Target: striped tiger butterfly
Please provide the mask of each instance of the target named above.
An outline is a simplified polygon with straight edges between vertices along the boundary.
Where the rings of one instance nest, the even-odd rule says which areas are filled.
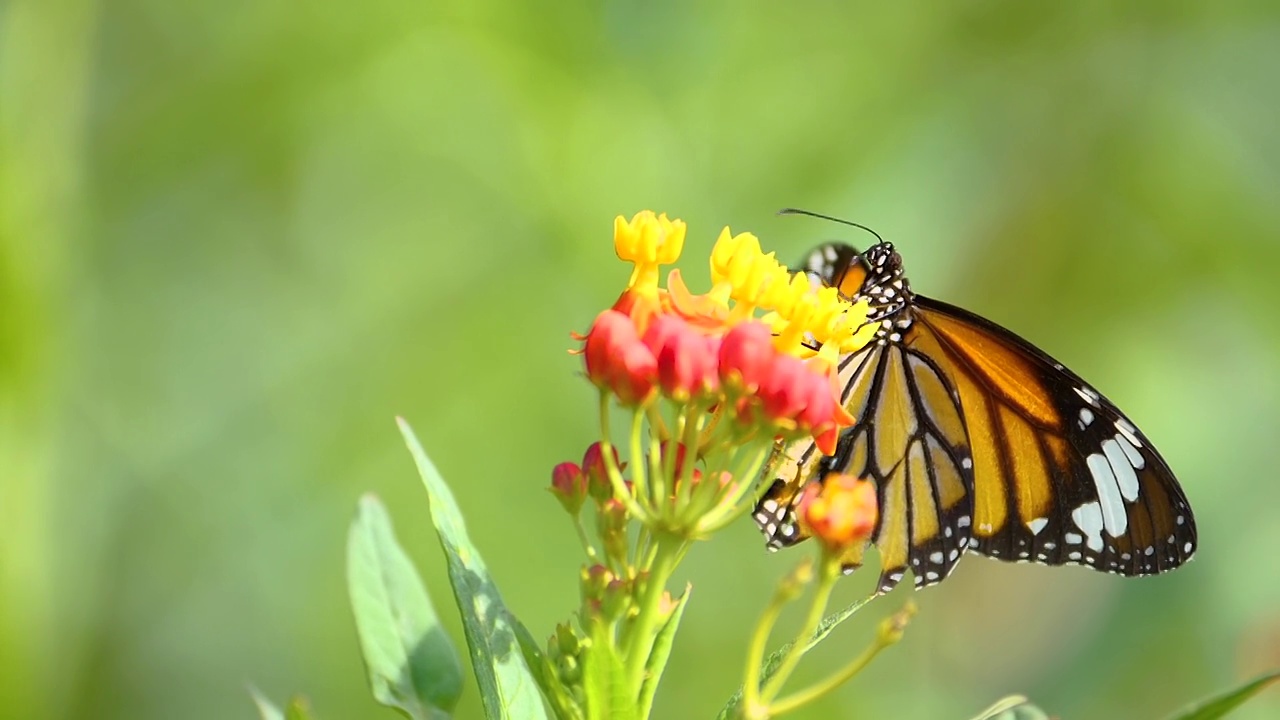
[[[878,242],[863,253],[839,243],[823,244],[810,253],[802,266],[816,284],[834,286],[851,301],[866,300],[871,309],[868,321],[880,325],[872,343],[839,359],[843,404],[857,422],[842,431],[834,455],[824,457],[810,440],[787,445],[771,465],[775,478],[758,501],[754,516],[772,551],[807,538],[794,513],[803,487],[837,471],[876,482],[881,515],[872,538],[881,555],[880,593],[890,592],[910,569],[917,589],[943,581],[967,551],[1004,561],[1079,565],[1126,576],[1152,575],[1176,568],[1191,558],[1198,542],[1191,507],[1171,470],[1146,437],[1107,399],[1071,371],[1017,335],[966,310],[913,293],[905,276],[900,255],[877,235]],[[803,211],[786,210],[786,214],[806,214],[870,230],[854,223]]]

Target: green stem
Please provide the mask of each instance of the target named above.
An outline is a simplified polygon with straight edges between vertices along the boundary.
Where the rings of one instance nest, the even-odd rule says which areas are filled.
[[[638,697],[643,684],[646,665],[652,650],[652,644],[656,635],[662,597],[670,577],[684,554],[684,540],[657,530],[654,535],[654,552],[652,564],[647,568],[649,572],[643,594],[638,603],[639,612],[634,621],[623,633],[622,648],[625,658],[625,674],[631,694]]]
[[[746,669],[744,675],[742,707],[744,711],[744,716],[749,718],[756,717],[756,708],[764,708],[760,702],[760,676],[766,644],[774,626],[789,598],[786,591],[779,589],[774,595],[761,617],[753,633],[748,648]]]
[[[634,497],[638,499],[644,509],[644,518],[654,518],[653,507],[651,503],[650,479],[645,455],[643,451],[644,423],[644,413],[637,410],[633,415],[629,438],[631,455],[630,462],[631,474],[634,490]]]
[[[827,556],[825,552],[820,564],[818,585],[815,589],[811,605],[804,622],[791,647],[780,663],[774,675],[766,683],[760,694],[765,703],[770,703],[777,696],[807,650],[807,643],[816,630],[823,616],[831,594],[840,575],[838,556]]]
[[[601,432],[602,436],[601,445],[602,454],[605,460],[606,469],[615,497],[621,501],[635,520],[642,523],[646,521],[648,516],[627,490],[615,457],[614,448],[610,440],[609,405],[610,396],[606,392],[600,391],[599,409]]]
[[[914,606],[910,605],[881,624],[875,640],[859,656],[842,668],[816,684],[770,704],[768,710],[771,715],[779,715],[792,711],[833,691],[864,669],[881,651],[895,644],[901,639],[903,626],[914,612]]]
[[[588,536],[580,515],[576,515],[573,519],[576,532],[589,560],[593,561],[597,560],[598,555]]]
[[[700,520],[698,526],[698,534],[703,535],[713,533],[733,522],[752,507],[752,503],[741,503],[742,499],[755,487],[755,476],[773,451],[773,443],[762,447],[753,455],[749,455],[747,460],[734,470],[736,474],[732,476],[737,486],[730,495],[723,499]]]
[[[681,469],[680,476],[677,482],[677,497],[674,506],[678,514],[678,521],[681,526],[685,526],[694,519],[687,512],[692,494],[693,476],[697,459],[698,450],[699,426],[704,413],[701,406],[691,404],[682,415],[682,443],[686,449],[686,461]]]
[[[664,452],[663,444],[667,441],[657,433],[654,424],[654,419],[650,416],[649,421],[650,430],[649,434],[650,446],[649,454],[650,486],[650,501],[654,516],[664,520],[670,517],[670,504],[667,498],[668,494],[667,479],[672,477],[675,462],[676,452]]]

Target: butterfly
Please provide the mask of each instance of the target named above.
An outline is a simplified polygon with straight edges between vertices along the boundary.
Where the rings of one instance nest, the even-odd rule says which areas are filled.
[[[1152,575],[1176,568],[1194,556],[1197,540],[1195,523],[1188,500],[1163,457],[1114,404],[1066,367],[1014,333],[963,309],[913,293],[893,245],[882,240],[863,252],[842,243],[821,244],[802,263],[814,284],[832,286],[851,301],[867,300],[871,309],[868,321],[879,325],[873,342],[840,358],[838,369],[843,404],[857,422],[842,431],[834,454],[826,457],[808,440],[780,447],[772,465],[774,477],[755,507],[754,517],[772,551],[806,539],[795,508],[804,486],[836,471],[875,481],[881,514],[872,539],[882,557],[878,593],[890,592],[911,570],[917,589],[943,581],[967,551],[1006,561],[1054,565],[1075,564],[1126,576]]]

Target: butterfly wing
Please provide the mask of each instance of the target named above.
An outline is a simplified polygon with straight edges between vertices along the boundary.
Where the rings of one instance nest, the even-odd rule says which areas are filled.
[[[755,517],[772,548],[794,544],[805,538],[794,519],[794,504],[805,482],[819,480],[829,472],[844,472],[876,482],[881,513],[873,539],[881,555],[880,593],[891,591],[911,568],[917,588],[933,584],[948,576],[968,545],[972,520],[972,463],[957,392],[931,358],[899,341],[876,342],[842,359],[840,367],[844,406],[858,420],[842,432],[835,455],[823,458],[810,442],[797,442],[786,448],[776,479],[757,504]]]
[[[914,326],[929,329],[914,336],[912,349],[936,361],[958,390],[973,460],[973,540],[969,549],[997,559],[1051,564],[1077,564],[1124,575],[1150,575],[1178,567],[1193,556],[1197,542],[1195,524],[1188,501],[1165,461],[1146,438],[1113,404],[1076,375],[1016,334],[961,308],[917,295],[914,299]]]

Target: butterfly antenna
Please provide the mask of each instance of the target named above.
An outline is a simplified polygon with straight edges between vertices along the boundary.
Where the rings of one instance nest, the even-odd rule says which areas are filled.
[[[831,216],[797,208],[785,208],[778,211],[777,215],[801,215],[834,222],[858,228],[867,232],[874,236],[878,242],[883,243],[883,238],[874,230],[864,225],[854,222]]]

